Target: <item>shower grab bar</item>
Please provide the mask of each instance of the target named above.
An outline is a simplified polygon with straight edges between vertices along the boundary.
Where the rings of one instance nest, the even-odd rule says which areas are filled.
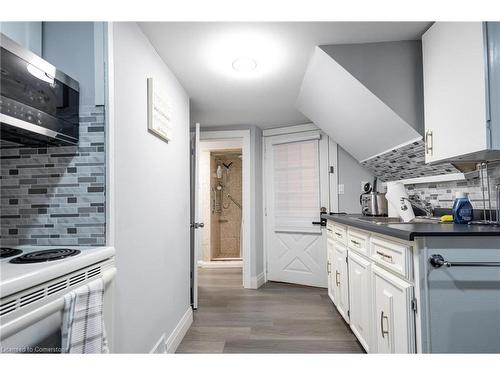
[[[434,254],[428,259],[432,267],[437,268],[444,266],[448,268],[451,267],[500,267],[500,262],[450,262],[445,260],[442,255],[438,254]]]
[[[229,194],[225,195],[240,209],[242,209],[242,208],[241,204],[234,200],[232,196]]]
[[[62,310],[64,307],[64,296],[63,296],[23,315],[1,326],[0,333],[0,339],[4,339],[51,315],[56,312]],[[114,267],[103,272],[102,277],[105,288],[114,278],[116,273],[116,268]]]

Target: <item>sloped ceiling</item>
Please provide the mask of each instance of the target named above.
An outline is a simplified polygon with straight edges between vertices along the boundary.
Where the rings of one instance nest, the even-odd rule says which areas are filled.
[[[396,41],[390,42],[319,46],[323,50],[382,101],[418,132],[423,136],[424,126],[422,54],[421,41]]]
[[[345,68],[322,49],[316,48],[305,74],[297,101],[297,108],[357,160],[361,161],[421,138],[421,134],[410,125],[406,121]]]

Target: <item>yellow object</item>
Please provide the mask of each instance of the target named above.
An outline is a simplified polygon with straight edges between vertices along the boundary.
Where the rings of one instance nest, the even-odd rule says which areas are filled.
[[[453,215],[443,215],[442,217],[441,215],[440,221],[443,222],[452,222],[453,220]]]

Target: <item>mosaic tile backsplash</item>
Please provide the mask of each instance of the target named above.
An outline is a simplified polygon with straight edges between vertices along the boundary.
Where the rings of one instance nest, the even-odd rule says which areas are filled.
[[[443,164],[430,166],[425,164],[425,145],[422,139],[398,149],[395,149],[361,163],[365,167],[381,180],[385,182],[420,177],[456,173],[460,172],[452,165],[447,163]],[[481,182],[479,178],[468,180],[452,181],[437,183],[429,183],[406,185],[408,194],[417,194],[423,199],[431,203],[434,207],[445,208],[451,208],[457,192],[465,192],[469,194],[469,198],[474,208],[478,209],[483,208],[483,196],[481,188]],[[489,168],[490,182],[491,202],[492,208],[496,208],[495,187],[500,181],[500,166],[493,166]],[[485,195],[487,197],[485,184]]]
[[[446,174],[455,173],[460,173],[455,167],[448,163],[430,166],[425,164],[425,144],[423,140],[419,140],[403,147],[389,151],[385,153],[362,162],[361,165],[370,170],[376,177],[385,182],[419,177]]]
[[[3,246],[28,245],[54,245],[58,246],[93,245],[105,245],[105,154],[104,107],[80,107],[80,141],[78,146],[35,148],[21,148],[5,147],[4,142],[0,151],[1,161],[1,213],[0,217],[1,231],[0,241]]]
[[[483,195],[480,178],[457,181],[453,181],[437,183],[431,183],[408,185],[406,187],[408,194],[417,194],[423,199],[431,203],[434,207],[447,208],[451,208],[457,192],[465,192],[469,194],[469,198],[474,208],[479,209],[483,209]],[[491,207],[496,209],[495,186],[500,183],[500,166],[493,166],[489,168],[491,203]],[[486,178],[485,180],[485,195],[487,199]],[[490,208],[487,202],[486,208]]]

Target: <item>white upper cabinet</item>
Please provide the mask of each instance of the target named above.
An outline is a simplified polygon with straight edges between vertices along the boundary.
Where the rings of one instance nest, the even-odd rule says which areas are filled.
[[[498,123],[490,121],[490,106],[495,105],[490,100],[490,85],[494,82],[498,61],[488,61],[488,51],[494,52],[499,34],[493,24],[491,28],[482,22],[437,22],[422,36],[423,60],[424,100],[426,154],[425,155],[426,162],[471,160],[469,161],[486,160],[493,157],[499,148]]]

